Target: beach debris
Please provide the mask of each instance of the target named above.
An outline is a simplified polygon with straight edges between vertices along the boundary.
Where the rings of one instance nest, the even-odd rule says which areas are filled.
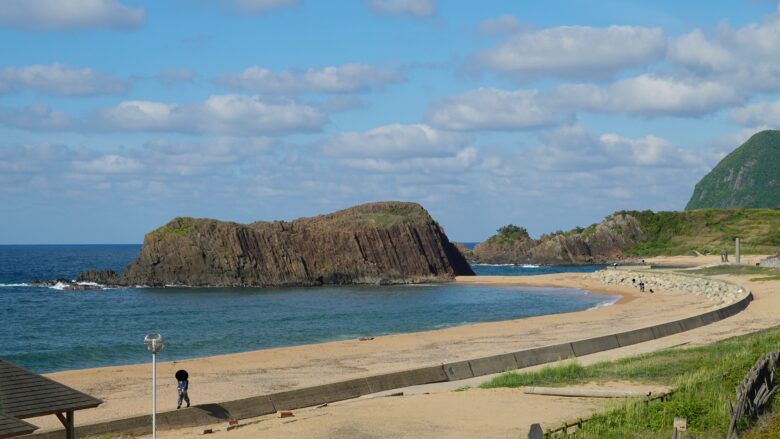
[[[394,397],[403,396],[404,394],[404,392],[397,392],[390,394],[384,396],[387,397]]]
[[[328,403],[323,403],[325,404],[322,404],[316,407],[317,408],[323,408],[328,407]]]
[[[295,416],[292,411],[280,411],[278,415],[279,418],[284,418],[293,417]]]
[[[359,341],[367,341],[374,340],[374,337],[363,337],[359,338]]]
[[[234,425],[238,425],[239,421],[238,419],[232,418],[228,420],[228,424],[232,426]]]
[[[212,434],[213,433],[213,429],[209,428],[208,429],[204,429],[202,433],[204,435],[208,434]]]

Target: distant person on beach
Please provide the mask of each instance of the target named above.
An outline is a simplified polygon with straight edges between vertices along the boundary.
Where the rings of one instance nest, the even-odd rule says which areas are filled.
[[[178,382],[177,388],[178,394],[178,400],[177,409],[181,408],[182,401],[186,402],[186,407],[190,407],[190,400],[188,396],[188,373],[184,370],[180,370],[176,372],[175,376]]]
[[[643,281],[641,281],[640,280],[639,285],[640,292],[644,292],[645,288],[645,285]]]
[[[636,279],[634,278],[632,278],[632,284],[636,284]]]

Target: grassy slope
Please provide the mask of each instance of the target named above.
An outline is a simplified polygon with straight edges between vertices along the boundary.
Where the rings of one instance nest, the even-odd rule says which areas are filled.
[[[625,254],[634,256],[685,255],[694,250],[704,254],[720,254],[725,247],[733,254],[735,237],[739,237],[741,241],[741,250],[743,254],[774,254],[780,251],[780,209],[702,209],[682,212],[620,211],[614,215],[629,214],[639,221],[643,236],[636,245],[626,250]],[[586,238],[597,230],[595,224],[585,228],[579,227],[567,232],[555,232],[567,236],[580,235]],[[497,233],[485,242],[509,245],[520,237]]]
[[[703,347],[665,350],[610,362],[603,362],[588,366],[582,366],[574,362],[567,362],[530,373],[506,373],[484,384],[482,388],[530,386],[559,386],[571,384],[624,380],[671,385],[678,390],[669,401],[657,402],[647,405],[640,401],[632,401],[620,407],[595,415],[575,437],[622,438],[628,437],[651,438],[668,438],[674,416],[688,418],[689,437],[725,437],[728,426],[727,398],[735,399],[735,388],[758,358],[764,354],[780,348],[780,327],[742,336],[736,337]]]
[[[780,131],[766,130],[755,134],[746,142],[727,156],[708,174],[697,185],[685,210],[704,208],[759,207],[780,207],[780,156]],[[739,189],[734,187],[739,173],[744,169]]]
[[[636,211],[626,212],[639,220],[644,237],[636,246],[627,250],[627,254],[648,256],[655,255],[683,255],[694,250],[704,253],[719,254],[725,247],[733,254],[734,238],[739,237],[741,241],[741,250],[743,254],[774,254],[780,249],[780,209],[702,209],[693,211],[677,212],[668,212]]]

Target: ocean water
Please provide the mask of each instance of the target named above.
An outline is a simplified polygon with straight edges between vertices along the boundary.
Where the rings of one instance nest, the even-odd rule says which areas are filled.
[[[277,347],[435,329],[471,323],[503,320],[588,309],[613,303],[614,297],[587,293],[577,289],[439,284],[404,286],[367,286],[267,289],[185,288],[136,288],[93,291],[65,291],[28,285],[32,280],[62,277],[72,279],[83,269],[108,268],[120,270],[138,255],[139,245],[85,245],[81,246],[0,246],[0,357],[40,373],[62,370],[147,362],[149,358],[143,348],[142,339],[147,332],[160,332],[166,339],[166,347],[158,359],[164,361]],[[524,275],[541,271],[569,271],[573,267],[513,267],[475,266],[477,273]]]

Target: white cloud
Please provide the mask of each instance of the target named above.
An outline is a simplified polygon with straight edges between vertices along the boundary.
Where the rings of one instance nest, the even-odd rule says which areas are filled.
[[[527,155],[528,164],[542,171],[576,171],[580,172],[595,169],[602,170],[621,167],[648,168],[692,168],[705,165],[698,156],[673,144],[665,139],[652,135],[636,138],[630,138],[610,133],[594,136],[580,123],[561,126],[540,135],[541,144]]]
[[[605,28],[599,28],[580,26],[562,26],[513,34],[496,46],[483,51],[477,55],[478,61],[484,68],[501,72],[520,79],[542,76],[598,78],[611,76],[625,69],[644,66],[662,58],[666,47],[666,41],[662,29],[627,26],[612,26]]]
[[[144,23],[145,13],[143,8],[132,8],[124,5],[117,0],[3,0],[0,10],[0,26],[22,29],[93,29],[97,28],[128,29],[140,27]]]
[[[766,17],[762,21],[751,23],[739,28],[733,28],[724,23],[711,33],[698,28],[672,41],[670,45],[669,58],[672,62],[704,80],[712,80],[724,82],[750,93],[780,91],[780,18],[780,14],[773,14]]]
[[[559,119],[556,109],[552,106],[535,90],[525,90],[507,91],[490,88],[480,88],[441,101],[428,110],[427,119],[431,125],[454,130],[522,130],[536,128],[552,124]]]
[[[109,154],[86,161],[77,161],[73,163],[74,168],[81,171],[97,173],[115,174],[139,172],[143,169],[143,165],[138,160],[114,154]]]
[[[174,132],[192,134],[248,135],[285,134],[300,132],[311,132],[319,130],[328,120],[327,114],[317,108],[288,99],[266,99],[256,96],[232,95],[214,95],[202,102],[183,104],[173,104],[151,101],[125,101],[114,107],[98,111],[93,122],[95,129],[110,131],[145,131]]]
[[[485,35],[491,35],[511,33],[520,29],[520,24],[516,18],[509,14],[504,14],[497,17],[489,19],[486,19],[480,22],[477,29],[480,34]]]
[[[371,172],[396,173],[408,173],[417,172],[430,173],[453,172],[464,172],[478,163],[478,154],[475,148],[468,147],[445,156],[437,157],[415,157],[394,159],[368,158],[348,158],[340,161],[343,165],[360,171]]]
[[[302,70],[273,71],[259,66],[252,66],[238,73],[231,72],[222,74],[217,82],[225,87],[265,94],[289,94],[317,92],[340,93],[360,92],[380,88],[385,85],[399,82],[404,80],[404,75],[399,69],[389,68],[383,68],[362,64],[345,64],[340,66],[332,66]]]
[[[380,14],[397,15],[409,15],[420,18],[432,16],[435,12],[436,8],[436,4],[435,0],[364,0],[365,4],[373,11]]]
[[[620,80],[604,87],[590,84],[565,84],[557,88],[555,96],[558,105],[571,107],[583,110],[603,112],[617,112],[648,116],[700,116],[742,102],[744,98],[738,91],[725,84],[709,81],[702,82],[691,79],[681,79],[646,74]]]
[[[84,95],[123,94],[129,90],[129,84],[125,81],[107,74],[96,71],[90,68],[76,68],[58,63],[47,65],[34,65],[23,67],[7,67],[0,70],[0,91],[5,93],[28,89],[43,93],[63,95]]]
[[[298,5],[299,0],[235,0],[235,4],[240,10],[251,13],[261,13],[271,9],[283,7],[290,7]]]
[[[330,156],[346,158],[363,158],[374,159],[424,157],[444,157],[461,148],[470,139],[460,134],[437,130],[427,125],[422,124],[410,125],[392,124],[375,128],[362,132],[347,132],[335,135],[324,142],[323,151]]]
[[[68,131],[77,129],[79,122],[68,114],[63,112],[54,110],[45,104],[35,104],[18,109],[14,108],[6,108],[0,107],[0,124],[14,128],[36,131]]]
[[[735,109],[730,112],[730,119],[735,122],[743,126],[749,127],[756,126],[767,126],[780,127],[780,100],[768,102],[758,102]]]
[[[135,153],[137,159],[143,161],[146,167],[159,175],[164,175],[168,174],[185,176],[209,174],[231,173],[234,166],[247,162],[270,151],[274,143],[273,139],[263,137],[249,138],[239,138],[222,137],[198,142],[173,142],[163,139],[154,140],[146,143],[141,150]]]

